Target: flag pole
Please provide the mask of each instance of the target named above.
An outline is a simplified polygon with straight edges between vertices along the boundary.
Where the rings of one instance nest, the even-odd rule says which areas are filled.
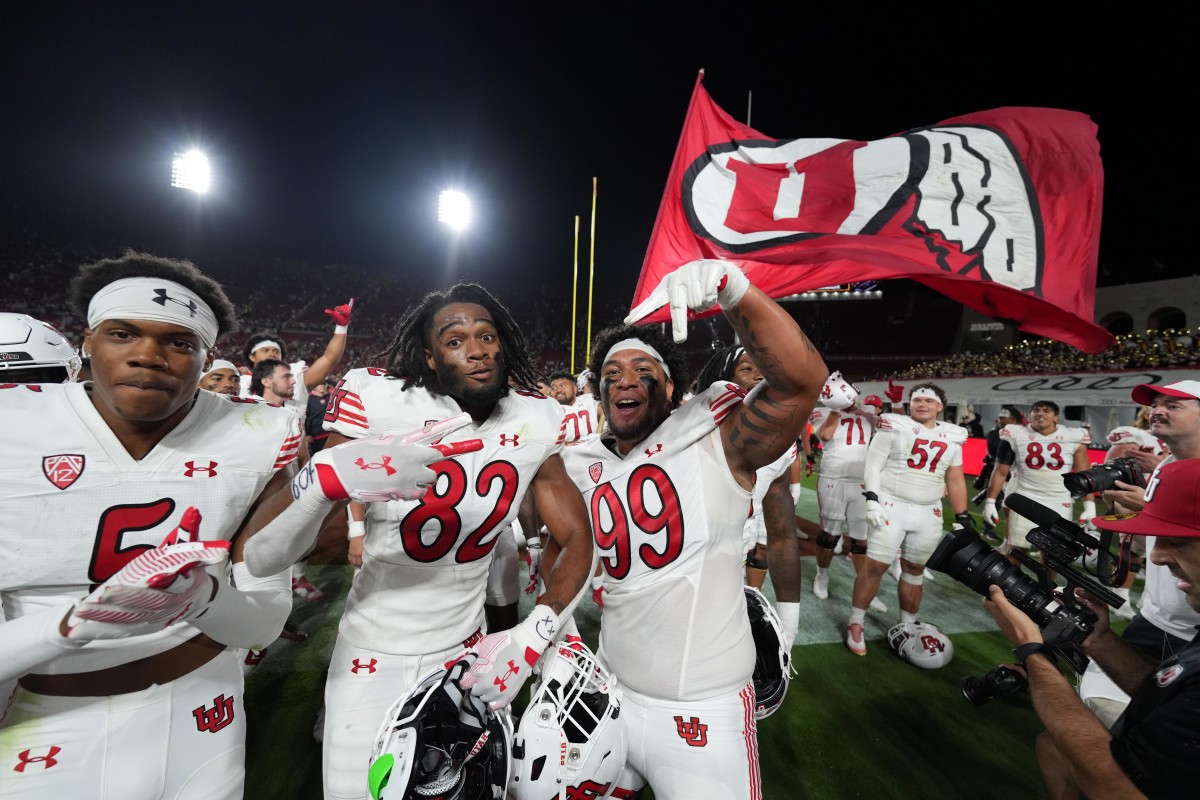
[[[590,361],[590,350],[592,319],[593,295],[595,263],[595,239],[597,184],[597,179],[594,175],[593,184],[592,211],[591,215],[589,253],[590,268],[588,294],[587,335],[587,340],[585,350],[585,364]]]
[[[578,280],[578,260],[580,215],[574,215],[574,255],[571,326],[571,340],[570,351],[571,373],[575,374],[576,331]]]
[[[748,90],[747,111],[746,123],[747,127],[752,127],[751,119],[752,103],[752,90]]]

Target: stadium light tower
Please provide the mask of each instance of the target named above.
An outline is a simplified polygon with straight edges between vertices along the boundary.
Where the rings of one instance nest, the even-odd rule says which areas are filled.
[[[469,198],[461,192],[453,190],[444,190],[439,194],[438,213],[438,221],[444,223],[459,233],[470,224],[471,210]]]
[[[201,151],[195,149],[182,153],[176,153],[173,158],[171,183],[173,187],[190,190],[198,194],[205,194],[210,189],[211,174],[208,159]]]

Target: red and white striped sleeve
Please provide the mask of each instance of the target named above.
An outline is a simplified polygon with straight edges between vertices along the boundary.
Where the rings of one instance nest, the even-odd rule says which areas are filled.
[[[274,465],[275,470],[282,469],[295,461],[298,457],[303,437],[303,433],[300,416],[295,414],[289,414],[292,420],[288,427],[288,434],[281,446]]]
[[[363,380],[366,376],[366,371],[357,369],[349,371],[331,393],[324,419],[324,429],[355,438],[366,435],[371,429],[361,395]]]

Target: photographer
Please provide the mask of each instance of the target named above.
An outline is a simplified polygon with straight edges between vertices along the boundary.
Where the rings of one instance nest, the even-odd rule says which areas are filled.
[[[1144,384],[1133,388],[1132,400],[1150,408],[1150,434],[1165,444],[1172,453],[1165,461],[1149,446],[1141,446],[1126,453],[1137,460],[1144,473],[1150,473],[1161,463],[1200,458],[1200,381],[1181,381],[1162,386]],[[1160,566],[1153,563],[1147,565],[1141,610],[1125,630],[1123,637],[1131,644],[1141,648],[1153,656],[1163,656],[1176,652],[1190,639],[1193,627],[1200,623],[1200,615],[1185,603],[1171,576]],[[1141,511],[1145,489],[1118,480],[1115,488],[1104,492],[1102,496],[1116,514]],[[1146,539],[1147,550],[1153,545],[1152,536]]]
[[[1200,779],[1200,713],[1200,641],[1194,639],[1182,651],[1158,663],[1130,645],[1109,629],[1108,606],[1087,594],[1079,597],[1099,618],[1084,644],[1087,653],[1133,699],[1110,732],[1084,705],[1058,667],[1055,652],[1043,643],[1042,632],[1035,622],[1008,602],[999,587],[993,585],[984,604],[1015,648],[1014,653],[1025,669],[1035,709],[1048,730],[1037,740],[1037,758],[1051,798],[1079,797],[1081,791],[1089,798],[1177,798],[1193,796]],[[1194,610],[1200,611],[1200,508],[1194,500],[1200,493],[1200,461],[1188,460],[1162,465],[1150,482],[1145,495],[1145,509],[1137,515],[1096,518],[1095,524],[1102,529],[1156,537],[1150,560],[1168,570]]]

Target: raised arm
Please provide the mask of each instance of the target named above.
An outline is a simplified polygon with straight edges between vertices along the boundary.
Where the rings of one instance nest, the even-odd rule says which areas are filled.
[[[347,338],[348,327],[353,310],[354,301],[352,297],[348,303],[324,310],[335,322],[334,334],[329,341],[323,354],[314,361],[303,373],[304,384],[310,391],[325,380],[344,354]]]

